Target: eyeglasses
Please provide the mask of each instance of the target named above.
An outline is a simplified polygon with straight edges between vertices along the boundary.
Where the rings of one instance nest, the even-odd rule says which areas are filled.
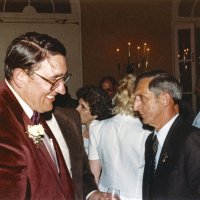
[[[35,72],[33,73],[35,74],[50,84],[51,84],[51,88],[50,89],[51,91],[55,89],[59,86],[60,82],[63,81],[64,85],[65,85],[72,75],[73,74],[69,73],[71,74],[67,73],[64,75],[55,79],[56,80],[50,80],[40,75]]]

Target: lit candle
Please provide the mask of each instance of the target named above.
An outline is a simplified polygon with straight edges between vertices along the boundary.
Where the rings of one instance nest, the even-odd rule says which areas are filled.
[[[120,67],[120,54],[119,56],[120,49],[118,48],[116,49],[117,57],[117,66],[119,75],[121,75],[121,73],[120,70],[121,72]]]
[[[118,48],[116,49],[117,57],[118,62],[120,59],[119,60],[119,55],[120,49]]]
[[[137,49],[137,57],[138,69],[140,66],[140,46],[138,46]]]
[[[149,53],[150,49],[148,48],[147,49],[146,58],[147,62],[149,58]]]
[[[187,47],[186,52],[186,60],[187,60],[189,49]]]
[[[130,62],[130,58],[131,54],[130,53],[130,48],[131,44],[132,43],[128,42],[128,65]]]
[[[183,58],[184,62],[186,59],[186,49],[184,49],[184,53]]]
[[[146,50],[146,60],[145,64],[146,68],[148,67],[149,53],[150,49],[148,47]]]
[[[132,56],[130,54],[130,48],[131,44],[132,43],[128,42],[128,57]]]
[[[120,54],[120,49],[118,47],[116,50],[117,56],[117,60],[119,66],[120,64],[120,56],[119,52]]]
[[[145,58],[147,44],[145,41],[144,46],[143,55]]]

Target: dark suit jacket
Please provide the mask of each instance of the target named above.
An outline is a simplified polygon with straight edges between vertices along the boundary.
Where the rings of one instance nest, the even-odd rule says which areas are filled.
[[[173,200],[200,199],[200,130],[190,125],[183,121],[180,115],[175,121],[171,127],[164,143],[159,160],[155,174],[155,177],[151,176],[151,155],[152,133],[147,139],[145,149],[145,166],[143,180],[143,199],[145,200],[149,199],[162,200]]]
[[[78,200],[82,199],[82,191],[83,193],[84,199],[91,191],[96,190],[97,190],[97,187],[95,183],[94,177],[91,172],[90,169],[88,162],[88,159],[83,146],[83,139],[81,133],[81,128],[80,117],[77,111],[73,109],[67,108],[56,107],[54,111],[54,114],[62,132],[67,144],[69,151],[71,163],[74,188],[75,188],[76,200]]]
[[[60,176],[59,176],[56,168],[42,141],[38,146],[34,144],[32,139],[28,137],[27,130],[27,126],[32,123],[25,113],[20,105],[4,81],[0,85],[0,199],[7,200],[20,199],[47,200],[54,200],[56,199],[61,200],[68,199],[68,195],[66,192],[66,187]],[[72,164],[73,182],[76,195],[76,200],[80,200],[82,195],[82,176],[85,182],[88,180],[88,184],[84,188],[85,193],[97,188],[95,186],[93,177],[88,169],[88,165],[85,156],[86,155],[81,153],[83,148],[81,143],[80,132],[77,127],[79,126],[79,122],[72,122],[73,120],[69,119],[65,122],[60,119],[59,124],[63,124],[65,123],[67,132],[72,136],[71,138],[66,134],[69,139],[68,143],[70,152],[70,156]],[[63,118],[67,120],[67,117]]]

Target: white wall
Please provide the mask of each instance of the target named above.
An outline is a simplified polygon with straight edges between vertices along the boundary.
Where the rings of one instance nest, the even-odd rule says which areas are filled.
[[[3,72],[5,53],[7,48],[11,41],[18,35],[28,31],[34,31],[42,33],[46,33],[60,40],[65,46],[67,50],[67,59],[68,71],[73,74],[68,84],[71,95],[74,96],[77,89],[78,88],[82,85],[82,68],[81,45],[81,37],[80,24],[57,24],[29,23],[31,24],[25,23],[0,23],[0,75],[0,79],[4,79],[4,72]]]

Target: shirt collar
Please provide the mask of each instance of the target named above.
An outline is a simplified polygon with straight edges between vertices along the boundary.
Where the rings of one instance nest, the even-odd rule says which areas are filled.
[[[157,133],[156,129],[154,132],[154,135],[155,133],[157,137],[159,142],[159,145],[161,145],[161,148],[163,146],[165,139],[169,131],[169,130],[171,127],[173,123],[178,116],[180,114],[177,114],[167,122]]]
[[[31,118],[33,114],[33,111],[27,103],[18,95],[14,89],[5,78],[5,82],[13,94],[16,98],[26,114],[27,114],[28,117]]]

